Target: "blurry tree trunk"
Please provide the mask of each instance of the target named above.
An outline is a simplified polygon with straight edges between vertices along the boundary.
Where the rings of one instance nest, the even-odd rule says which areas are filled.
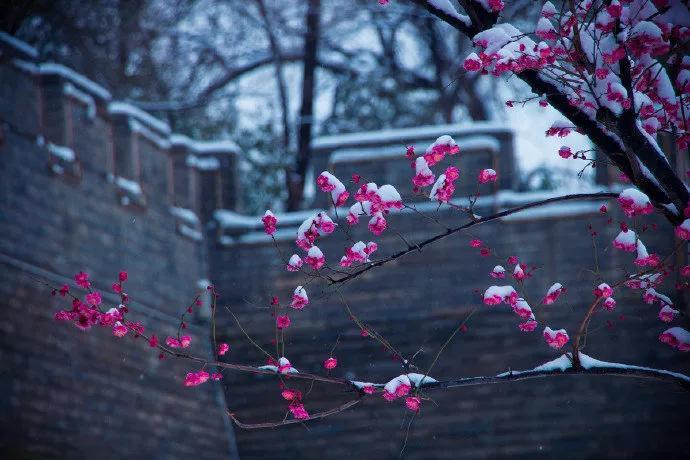
[[[298,209],[302,201],[306,174],[311,157],[311,142],[313,122],[313,110],[319,30],[320,8],[320,0],[308,0],[308,6],[306,18],[306,32],[304,44],[304,50],[302,96],[301,105],[298,122],[298,149],[294,169],[287,174],[288,186],[288,193],[287,210],[292,211]]]
[[[289,109],[287,90],[285,79],[283,73],[283,57],[282,52],[263,0],[256,0],[257,5],[263,22],[273,58],[273,63],[281,110],[281,118],[283,130],[283,145],[285,153],[289,152],[290,144]]]

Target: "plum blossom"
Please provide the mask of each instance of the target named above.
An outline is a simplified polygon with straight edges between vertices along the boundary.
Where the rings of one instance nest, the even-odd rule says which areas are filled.
[[[517,293],[512,286],[506,285],[508,286],[490,286],[485,292],[483,298],[483,303],[490,306],[497,305],[503,302],[504,303],[512,305],[517,301]]]
[[[191,345],[191,341],[192,341],[191,337],[187,335],[183,335],[185,336],[181,336],[179,340],[180,346],[182,348],[187,348]]]
[[[276,325],[277,329],[285,329],[289,327],[291,323],[289,316],[285,315],[281,315],[276,318]]]
[[[602,304],[603,308],[607,310],[608,311],[612,311],[615,309],[616,303],[615,299],[612,297],[606,297],[603,302]]]
[[[518,326],[521,332],[531,332],[535,330],[538,324],[534,319],[530,319],[525,322],[519,324]]]
[[[307,294],[305,290],[302,286],[298,286],[295,290],[293,294],[291,303],[291,307],[297,309],[303,309],[309,302]]]
[[[299,271],[303,264],[303,261],[298,254],[293,254],[290,258],[286,267],[287,270],[293,272]]]
[[[611,297],[613,294],[613,290],[609,285],[605,283],[600,283],[594,290],[594,295],[597,297]]]
[[[565,290],[563,286],[559,283],[554,283],[548,290],[545,296],[542,301],[542,304],[547,305],[553,304]]]
[[[370,242],[366,244],[361,241],[359,241],[349,248],[347,248],[345,254],[340,261],[340,265],[344,267],[348,267],[352,265],[352,263],[359,262],[369,262],[369,255],[377,250],[378,246],[375,242]]]
[[[410,396],[405,399],[405,404],[408,410],[415,412],[419,412],[421,405],[421,401],[419,397],[414,396]]]
[[[675,309],[668,305],[664,305],[660,310],[658,315],[660,320],[667,323],[672,322],[679,313],[679,311]]]
[[[573,153],[570,147],[566,146],[562,146],[558,151],[559,156],[564,159],[567,159],[573,156]]]
[[[480,171],[478,178],[479,183],[484,184],[492,182],[495,182],[497,179],[497,174],[495,170],[488,168]]]
[[[524,271],[526,267],[525,264],[517,264],[513,272],[512,276],[518,281],[522,281],[527,277],[527,273]]]
[[[402,374],[392,379],[385,384],[383,396],[387,401],[391,401],[403,396],[407,395],[411,389],[411,382],[409,378],[406,374]]]
[[[456,143],[450,135],[443,135],[436,139],[427,149],[423,157],[429,166],[436,164],[444,158],[446,154],[453,155],[459,153],[459,149]]]
[[[314,245],[308,251],[307,255],[304,260],[313,270],[318,270],[324,266],[325,262],[325,258],[323,253],[318,247]]]
[[[387,227],[387,223],[382,213],[380,212],[376,212],[369,221],[368,227],[371,232],[376,235],[381,235],[386,228]]]
[[[197,386],[202,384],[209,380],[210,376],[209,373],[203,370],[199,370],[201,371],[187,373],[184,382],[184,386]]]
[[[620,193],[617,200],[626,216],[631,217],[640,214],[649,214],[653,212],[653,206],[647,195],[636,189],[632,188],[627,188]]]
[[[615,238],[613,242],[614,247],[622,250],[628,252],[635,252],[637,245],[637,237],[634,231],[627,228],[624,228]]]
[[[672,327],[663,332],[659,337],[660,341],[672,347],[685,352],[690,351],[690,332],[680,327]]]
[[[415,175],[412,180],[413,184],[417,187],[422,187],[430,185],[434,183],[435,177],[433,173],[430,169],[427,162],[424,157],[418,157],[415,161]]]
[[[490,276],[497,279],[504,279],[505,277],[505,268],[500,265],[496,265],[492,270],[490,273]]]
[[[230,347],[227,343],[221,343],[219,344],[218,345],[217,355],[222,356],[224,355],[229,351]]]
[[[88,289],[92,286],[89,280],[89,276],[87,273],[83,272],[78,272],[74,277],[76,285],[84,289]]]
[[[264,226],[265,233],[269,235],[273,235],[276,231],[277,219],[273,213],[269,210],[267,210],[261,220]]]
[[[569,340],[569,337],[565,329],[553,330],[548,326],[544,328],[543,334],[544,338],[548,345],[553,348],[558,349],[562,348]]]
[[[513,310],[520,318],[525,319],[533,319],[534,317],[533,312],[531,308],[527,302],[522,298],[518,298],[512,305]]]
[[[337,359],[333,357],[330,357],[324,361],[323,366],[325,369],[330,370],[335,369],[333,368],[337,367],[338,362]]]
[[[675,228],[675,235],[679,238],[683,240],[690,240],[690,219],[685,219],[679,226]]]
[[[324,170],[317,179],[317,186],[324,192],[330,192],[333,203],[337,206],[342,206],[347,201],[349,194],[342,182],[329,172]]]
[[[113,335],[117,337],[123,337],[127,334],[128,330],[128,329],[122,322],[118,321],[113,325],[112,332],[113,330]]]

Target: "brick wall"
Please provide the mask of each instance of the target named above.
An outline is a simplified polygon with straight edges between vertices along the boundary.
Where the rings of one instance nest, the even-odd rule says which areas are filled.
[[[198,209],[198,202],[222,203],[194,194],[186,202],[176,203],[171,193],[172,163],[165,126],[132,114],[108,113],[109,99],[96,87],[67,72],[33,62],[30,56],[5,53],[10,49],[4,43],[0,73],[0,124],[2,132],[0,159],[0,309],[0,458],[181,458],[237,458],[233,431],[225,414],[222,390],[218,384],[192,389],[183,387],[182,380],[190,365],[181,361],[161,360],[141,339],[116,339],[108,329],[96,328],[84,333],[70,325],[52,320],[56,310],[68,307],[68,302],[37,282],[37,277],[55,285],[72,284],[71,275],[82,269],[90,273],[97,289],[107,293],[119,270],[127,268],[130,278],[127,287],[133,298],[131,318],[161,336],[176,333],[179,315],[194,296],[199,280],[209,277],[204,244],[195,233],[180,231],[182,225],[194,226],[171,213],[172,205]],[[196,353],[210,355],[208,322],[201,319],[189,323]],[[177,177],[187,179],[202,172],[182,164]],[[119,176],[141,188],[141,194],[121,184]],[[76,158],[64,157],[65,148],[70,148]],[[236,152],[224,151],[215,154],[234,157]],[[106,303],[119,303],[117,298],[106,296]]]
[[[88,270],[104,292],[120,268],[128,268],[135,318],[163,336],[176,330],[177,316],[202,278],[210,278],[221,292],[220,304],[235,311],[247,333],[263,346],[272,348],[274,318],[265,309],[271,294],[286,300],[301,279],[285,271],[256,216],[239,215],[237,148],[231,143],[201,143],[170,133],[166,126],[134,110],[114,110],[108,92],[55,67],[40,66],[29,56],[4,44],[0,72],[0,204],[0,307],[5,313],[0,319],[0,455],[10,458],[181,458],[188,455],[205,458],[398,458],[404,445],[404,458],[468,458],[519,457],[612,458],[684,457],[689,449],[690,396],[669,384],[608,377],[565,377],[434,392],[413,422],[401,404],[370,397],[346,412],[317,422],[273,430],[233,430],[225,414],[226,405],[246,422],[281,420],[286,411],[275,377],[227,373],[223,385],[208,384],[190,391],[180,384],[188,364],[161,360],[141,342],[113,338],[108,330],[80,332],[51,318],[64,304],[34,280],[36,276],[60,285],[77,270]],[[537,334],[520,334],[513,312],[483,306],[478,295],[492,282],[487,274],[497,261],[480,259],[468,245],[469,238],[483,238],[502,256],[515,254],[540,268],[528,291],[532,305],[555,280],[569,288],[566,296],[540,313],[546,323],[572,330],[591,296],[593,255],[586,227],[591,221],[601,232],[600,242],[607,245],[616,230],[597,212],[601,202],[554,206],[548,215],[529,212],[457,235],[368,273],[342,289],[354,312],[425,370],[441,343],[466,315],[476,309],[468,330],[453,340],[432,373],[437,378],[478,375],[532,367],[555,357]],[[452,134],[461,145],[459,195],[470,193],[478,169],[493,165],[502,176],[493,195],[480,204],[479,214],[538,198],[534,195],[512,193],[518,177],[512,151],[512,133],[503,127],[484,124],[470,127],[448,126],[327,138],[315,141],[314,172],[329,169],[344,179],[354,172],[408,190],[409,166],[391,153],[409,144],[423,146],[439,134]],[[303,312],[291,312],[294,321],[287,333],[287,355],[298,369],[317,372],[338,337],[338,376],[382,382],[400,373],[400,364],[375,341],[361,337],[338,298],[316,282],[307,287],[312,303]],[[690,372],[688,358],[656,342],[663,325],[656,319],[657,309],[628,294],[619,296],[616,312],[596,314],[585,352],[599,358]],[[380,242],[379,258],[402,247],[402,239],[417,242],[440,228],[411,212],[394,215]],[[218,331],[233,347],[227,358],[233,362],[262,364],[265,357],[251,346],[228,315],[221,315]],[[339,389],[315,383],[306,402],[311,413],[332,407],[353,397]],[[294,229],[308,212],[280,216],[279,247],[288,255],[294,252]],[[208,322],[198,317],[190,326],[197,353],[209,353]],[[609,249],[599,268],[610,280],[631,257]],[[644,237],[649,248],[664,254],[674,240],[663,222],[659,231]],[[318,244],[331,259],[342,253],[346,243],[335,235]],[[49,144],[73,149],[75,160],[65,160]],[[438,218],[448,226],[462,221],[455,213],[442,213]],[[369,241],[370,235],[359,226],[352,237]],[[318,192],[313,205],[327,205]],[[83,94],[64,90],[68,82]]]

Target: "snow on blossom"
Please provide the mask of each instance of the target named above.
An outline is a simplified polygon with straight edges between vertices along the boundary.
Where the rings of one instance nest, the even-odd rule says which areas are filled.
[[[113,325],[112,331],[114,336],[119,337],[123,337],[127,334],[128,330],[128,329],[122,322],[118,321]]]
[[[559,12],[558,11],[551,1],[546,1],[542,7],[541,12],[541,16],[546,18],[550,18],[557,14]]]
[[[386,400],[391,401],[397,398],[407,395],[411,389],[411,382],[409,378],[405,373],[394,378],[387,382],[384,386],[384,391],[383,396]]]
[[[337,367],[338,362],[336,358],[332,357],[327,358],[323,363],[323,367],[328,370],[331,370]]]
[[[347,201],[349,194],[341,181],[328,171],[323,171],[317,179],[317,186],[324,192],[330,192],[332,200],[335,206],[342,206]]]
[[[314,270],[318,270],[324,266],[325,262],[325,257],[322,251],[315,245],[308,249],[307,255],[303,260]]]
[[[413,184],[417,187],[422,187],[430,185],[434,183],[435,177],[433,173],[430,169],[427,162],[424,157],[418,157],[415,161],[415,175],[412,180]]]
[[[547,305],[553,304],[565,290],[561,283],[554,283],[548,290],[545,296],[542,301],[542,304]]]
[[[636,249],[637,255],[634,263],[639,266],[651,266],[653,267],[659,265],[661,261],[658,255],[654,254],[649,254],[646,248],[640,239],[637,239]]]
[[[637,246],[636,241],[637,241],[637,237],[635,232],[626,228],[617,235],[613,241],[614,247],[623,250],[627,252],[634,252]]]
[[[332,233],[335,229],[336,225],[326,213],[321,211],[314,214],[302,222],[297,230],[297,237],[296,244],[305,251],[309,250],[319,236]]]
[[[298,286],[294,291],[291,303],[291,307],[297,309],[303,309],[309,302],[307,294],[305,290],[302,286]]]
[[[660,320],[667,323],[672,322],[679,313],[679,311],[675,309],[668,305],[664,305],[660,310],[658,316]]]
[[[299,271],[303,264],[303,261],[298,254],[293,254],[290,258],[286,267],[287,270],[293,272]]]
[[[658,303],[663,306],[666,305],[673,306],[672,300],[667,296],[658,292],[653,288],[647,288],[643,294],[643,301],[648,304]]]
[[[690,332],[680,327],[672,327],[663,332],[659,337],[660,341],[672,347],[685,352],[690,351]]]
[[[387,227],[387,223],[382,213],[380,212],[376,212],[369,221],[368,226],[369,230],[374,234],[378,236],[382,234]]]
[[[637,189],[631,188],[627,188],[620,193],[617,199],[624,213],[629,217],[640,214],[649,214],[653,212],[653,206],[647,195]]]
[[[543,17],[538,20],[537,26],[535,30],[535,35],[543,40],[555,40],[558,38],[558,34],[554,28],[553,25],[549,19],[545,17]]]
[[[475,52],[471,52],[465,59],[463,63],[464,70],[475,72],[481,70],[482,66],[482,62],[479,57]]]
[[[278,361],[277,372],[282,374],[293,373],[298,373],[298,371],[293,367],[292,366],[289,360],[285,357],[281,357]]]
[[[525,271],[524,271],[526,267],[524,264],[517,263],[515,267],[512,275],[517,281],[521,281],[525,279],[527,275]]]
[[[505,277],[505,268],[500,265],[496,265],[492,270],[490,273],[490,276],[497,279],[504,279]]]
[[[527,302],[522,298],[518,298],[512,305],[513,310],[520,318],[525,319],[533,319],[534,317],[533,312],[531,308]]]
[[[561,146],[559,150],[558,151],[559,156],[564,159],[567,159],[573,156],[573,153],[570,147],[566,146]]]
[[[264,226],[265,233],[269,235],[273,235],[276,231],[277,219],[273,213],[269,210],[266,210],[264,215],[261,219]]]
[[[455,191],[455,181],[459,176],[458,169],[452,166],[447,168],[446,172],[438,177],[431,190],[429,196],[432,201],[435,200],[444,203],[448,202],[452,197]]]
[[[609,285],[605,283],[600,283],[594,290],[594,295],[597,297],[611,297],[613,294],[613,290]]]
[[[345,254],[339,264],[344,267],[348,267],[352,265],[352,263],[359,262],[369,262],[369,255],[377,250],[378,246],[375,242],[370,242],[366,244],[361,241],[359,241],[346,250]]]
[[[675,228],[675,235],[679,238],[683,240],[690,240],[690,219],[685,219],[680,225]]]
[[[485,292],[483,298],[483,303],[490,306],[499,304],[502,302],[511,305],[517,301],[517,293],[513,287],[508,285],[504,286],[494,286],[489,287]]]
[[[543,332],[543,336],[548,345],[553,348],[558,349],[562,348],[569,340],[569,337],[565,329],[553,330],[547,326]]]
[[[371,202],[375,204],[373,211],[386,211],[402,209],[403,205],[401,196],[395,187],[389,184],[385,184],[378,188],[375,193],[375,199]]]
[[[612,297],[606,297],[603,302],[602,304],[603,308],[607,310],[608,311],[612,311],[614,310],[616,306],[616,302],[614,298]]]
[[[492,182],[495,182],[497,179],[497,174],[495,170],[488,168],[480,171],[478,178],[479,183],[484,184]]]
[[[355,195],[355,200],[359,202],[369,201],[370,202],[374,201],[377,197],[378,187],[376,183],[371,182],[361,185],[357,191]]]
[[[444,135],[439,137],[427,148],[423,157],[426,161],[427,165],[431,166],[441,161],[447,155],[453,155],[459,153],[459,148],[451,136],[447,135]]]

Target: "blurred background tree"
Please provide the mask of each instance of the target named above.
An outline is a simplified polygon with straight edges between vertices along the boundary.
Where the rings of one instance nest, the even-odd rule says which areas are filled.
[[[8,0],[1,13],[0,28],[38,47],[42,59],[64,63],[111,89],[116,98],[126,100],[168,121],[174,131],[201,139],[233,138],[243,147],[243,180],[247,181],[246,212],[257,212],[266,208],[293,210],[300,208],[311,155],[310,142],[315,135],[466,121],[491,120],[500,117],[503,110],[496,80],[463,71],[461,58],[472,47],[468,38],[404,1],[382,8],[373,0],[94,0],[85,3],[66,0]],[[504,14],[519,21],[531,12],[525,1],[512,3]]]

